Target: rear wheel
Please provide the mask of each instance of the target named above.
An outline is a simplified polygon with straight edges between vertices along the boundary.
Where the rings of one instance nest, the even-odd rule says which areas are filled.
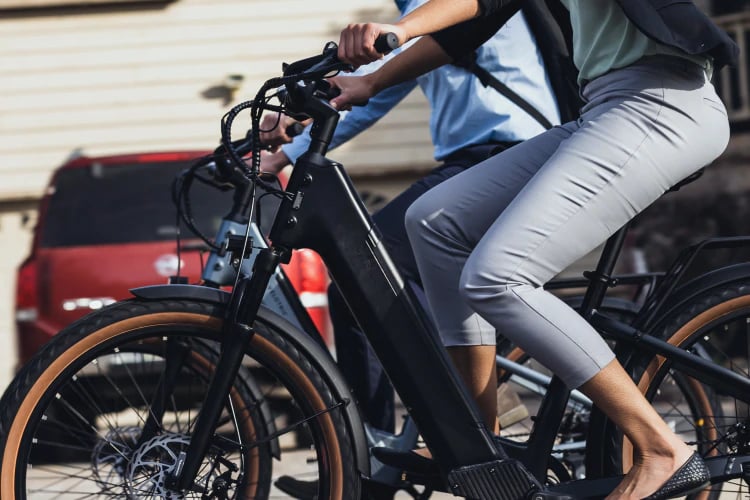
[[[667,359],[643,355],[628,366],[640,389],[673,430],[705,457],[750,455],[750,410],[747,403],[719,393],[700,381],[674,370]],[[654,333],[672,344],[738,373],[745,377],[750,375],[750,282],[738,282],[731,285],[718,287],[698,295],[661,322]],[[603,464],[601,473],[605,475],[622,473],[632,466],[632,445],[604,418],[604,441],[595,442],[589,449],[593,453],[599,448],[604,454],[591,460]],[[694,500],[747,498],[750,490],[746,481],[738,477],[712,486],[689,497]]]
[[[340,411],[347,402],[336,400],[326,382],[317,373],[306,352],[296,349],[279,330],[259,320],[254,325],[256,332],[226,402],[208,453],[201,465],[193,491],[175,492],[168,487],[168,477],[174,472],[179,454],[187,448],[201,403],[212,396],[206,392],[218,358],[223,312],[220,306],[192,301],[130,301],[120,303],[87,317],[61,332],[16,378],[2,400],[0,419],[0,444],[4,450],[1,465],[1,498],[233,498],[250,499],[274,497],[272,466],[282,474],[294,473],[319,481],[318,499],[358,498],[359,478],[354,463],[349,433]],[[296,449],[299,438],[312,445],[305,452]]]

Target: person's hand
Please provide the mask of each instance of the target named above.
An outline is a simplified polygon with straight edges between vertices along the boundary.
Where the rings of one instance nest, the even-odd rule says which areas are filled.
[[[290,143],[293,139],[287,132],[287,127],[296,121],[288,116],[278,113],[267,113],[261,121],[260,128],[260,139],[262,144],[270,151],[275,152],[279,150],[280,145]]]
[[[400,45],[408,41],[408,36],[404,29],[397,25],[373,23],[357,23],[355,24],[350,24],[341,32],[338,50],[338,57],[339,59],[356,67],[380,59],[384,55],[375,50],[374,45],[375,41],[380,34],[394,33],[397,37]]]
[[[374,73],[361,76],[345,76],[333,77],[328,80],[332,87],[337,88],[341,91],[340,95],[332,99],[330,102],[332,106],[339,110],[347,110],[351,109],[352,105],[366,105],[370,97],[377,93],[376,87],[374,83],[376,79]]]
[[[285,167],[291,163],[290,160],[282,150],[275,152],[271,152],[261,151],[261,158],[260,171],[276,175]]]

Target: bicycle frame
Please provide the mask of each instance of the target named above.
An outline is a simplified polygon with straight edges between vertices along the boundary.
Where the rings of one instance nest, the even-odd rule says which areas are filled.
[[[583,497],[607,494],[621,479],[582,480],[544,488],[541,484],[570,392],[558,377],[553,377],[540,409],[529,439],[525,445],[493,439],[455,371],[444,348],[414,296],[394,266],[364,206],[342,166],[324,157],[339,115],[322,98],[305,109],[314,119],[311,147],[296,164],[270,234],[271,247],[259,250],[251,279],[242,279],[233,291],[225,326],[225,339],[217,372],[208,392],[217,396],[206,402],[200,414],[188,450],[180,455],[171,485],[189,490],[212,435],[222,404],[252,335],[252,322],[279,264],[288,261],[293,248],[311,248],[320,254],[408,410],[429,446],[450,489],[455,495],[508,500],[526,498],[533,491],[535,499],[558,498],[565,493]],[[584,302],[584,315],[610,338],[666,356],[685,373],[743,401],[750,402],[750,381],[634,328],[593,311],[611,282],[609,276],[624,236],[624,228],[608,242],[607,258],[600,262]],[[718,477],[741,475],[742,463],[713,463],[709,458],[709,465]]]
[[[260,251],[256,259],[253,275],[249,280],[241,280],[235,288],[227,322],[227,343],[222,351],[216,378],[212,380],[210,394],[224,395],[236,373],[252,334],[250,325],[262,301],[267,286],[279,263],[288,261],[292,248],[311,248],[320,254],[388,373],[393,374],[394,385],[406,407],[435,454],[445,475],[452,475],[453,493],[469,495],[475,491],[476,476],[482,476],[495,483],[500,498],[506,497],[501,488],[515,498],[541,486],[515,460],[509,460],[503,450],[495,447],[492,436],[483,424],[474,405],[454,371],[444,348],[419,308],[414,305],[416,300],[391,261],[363,205],[341,165],[332,162],[324,156],[339,114],[326,103],[318,102],[317,119],[313,127],[311,149],[297,162],[286,191],[294,196],[282,201],[270,234],[271,247]],[[174,478],[175,486],[184,489],[191,485],[219,414],[221,397],[205,402],[187,453],[181,455]],[[509,492],[503,485],[509,477],[518,484],[517,491]],[[473,466],[470,471],[458,470],[462,466]]]
[[[233,285],[237,272],[236,267],[241,266],[240,272],[247,277],[251,276],[254,263],[261,248],[266,246],[264,237],[255,221],[250,221],[249,206],[242,208],[236,206],[223,219],[215,238],[220,247],[226,247],[227,238],[232,235],[244,235],[247,231],[255,245],[248,257],[236,263],[231,252],[222,253],[212,249],[201,277],[203,282],[209,286],[218,287]],[[329,352],[320,334],[282,268],[278,266],[270,280],[261,304],[306,333]],[[399,450],[406,451],[416,446],[419,433],[412,419],[407,416],[400,433],[396,434],[373,428],[365,423],[365,432],[370,446],[380,443]],[[371,478],[375,481],[390,485],[396,485],[400,479],[400,470],[387,466],[370,456]],[[238,186],[238,199],[247,199],[251,185]]]
[[[319,332],[300,300],[289,280],[281,267],[277,267],[269,282],[263,301],[263,305],[318,341],[321,345],[325,345]],[[248,226],[249,214],[244,214],[237,220],[232,220],[232,215],[224,218],[217,233],[215,241],[224,243],[229,235],[244,235],[248,230],[255,247],[251,251],[249,256],[241,261],[241,273],[246,276],[252,276],[252,268],[259,251],[259,247],[265,247],[265,239],[254,221],[250,221]],[[237,273],[231,252],[225,252],[222,256],[216,251],[211,251],[201,277],[205,284],[216,287],[232,286]]]

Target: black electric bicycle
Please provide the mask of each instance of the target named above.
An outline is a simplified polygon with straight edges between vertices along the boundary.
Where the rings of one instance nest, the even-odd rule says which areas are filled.
[[[437,461],[442,488],[460,497],[496,499],[603,497],[617,484],[629,458],[628,444],[595,407],[587,430],[587,479],[554,481],[556,435],[567,406],[568,390],[553,376],[528,441],[521,443],[494,437],[487,431],[412,293],[393,266],[343,168],[324,157],[339,115],[329,104],[325,76],[346,67],[335,59],[336,46],[327,46],[322,55],[287,65],[283,77],[268,81],[255,100],[238,106],[227,116],[222,128],[226,155],[231,159],[225,181],[257,180],[257,164],[249,171],[228,134],[235,116],[250,107],[256,127],[264,107],[313,117],[312,146],[296,165],[270,233],[270,248],[256,249],[248,236],[234,240],[227,250],[240,260],[257,251],[252,278],[240,277],[231,293],[204,286],[166,285],[133,290],[134,298],[98,311],[65,329],[24,368],[3,397],[0,418],[0,497],[9,498],[45,497],[268,498],[274,459],[284,459],[284,440],[290,435],[310,446],[313,458],[297,465],[317,481],[317,498],[349,499],[373,496],[367,440],[355,403],[329,355],[307,334],[260,306],[270,279],[293,248],[308,247],[320,253]],[[750,476],[750,383],[748,379],[750,298],[750,275],[744,265],[724,268],[675,288],[695,252],[691,251],[669,272],[631,327],[596,311],[611,280],[609,262],[601,262],[585,300],[584,314],[605,337],[616,339],[618,355],[648,398],[662,401],[691,422],[690,439],[711,469],[712,486],[699,496],[742,495]],[[51,445],[66,448],[75,456],[62,463],[52,462],[45,453]],[[282,106],[271,106],[265,94],[281,86],[286,94]],[[673,387],[689,387],[690,401],[670,400]],[[280,400],[296,409],[279,418],[275,408]],[[746,244],[738,239],[709,242],[702,246]],[[234,201],[251,208],[253,198]]]

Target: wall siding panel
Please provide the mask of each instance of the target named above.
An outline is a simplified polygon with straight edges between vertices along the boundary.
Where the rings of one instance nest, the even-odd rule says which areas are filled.
[[[345,21],[369,19],[388,20],[397,16],[391,0],[351,0],[345,3],[331,0],[178,0],[155,9],[136,6],[107,9],[32,11],[0,16],[0,142],[0,200],[39,197],[51,171],[69,156],[82,153],[91,155],[174,149],[211,149],[217,144],[220,118],[231,105],[250,98],[265,79],[278,75],[280,64],[317,53],[328,40],[335,40]],[[424,98],[417,91],[381,123],[332,155],[357,174],[376,167],[381,172],[425,168],[433,163],[427,124],[428,112]],[[244,82],[229,104],[220,87],[229,74],[242,74]]]

